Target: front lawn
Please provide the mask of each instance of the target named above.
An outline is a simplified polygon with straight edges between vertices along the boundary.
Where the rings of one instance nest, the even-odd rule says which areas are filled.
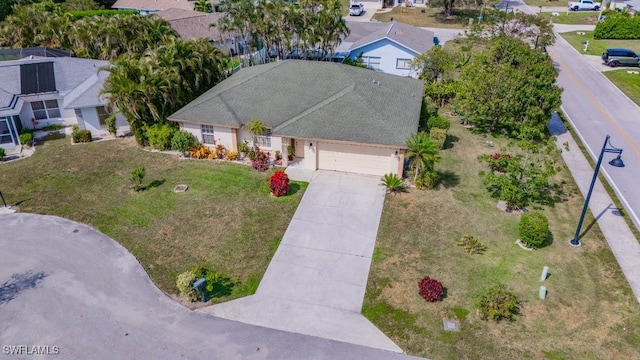
[[[615,70],[602,73],[611,81],[624,93],[632,100],[637,104],[640,105],[640,74],[631,74],[627,71],[639,71],[637,70],[619,69],[621,70]]]
[[[479,10],[471,9],[453,9],[451,19],[444,18],[442,9],[438,8],[404,7],[394,7],[390,12],[377,12],[372,19],[383,22],[396,21],[419,27],[452,28],[465,28],[468,26],[470,17],[476,21],[479,14]]]
[[[454,120],[449,135],[453,147],[441,152],[442,159],[435,167],[445,175],[445,185],[435,190],[414,190],[394,196],[387,195],[368,282],[363,311],[366,316],[408,353],[436,359],[624,359],[637,358],[640,341],[640,309],[616,261],[590,213],[585,220],[581,248],[571,248],[568,243],[574,232],[584,200],[566,168],[553,180],[562,190],[557,196],[558,204],[544,210],[550,222],[552,243],[538,250],[526,251],[517,246],[519,215],[506,213],[496,207],[497,201],[489,196],[478,174],[487,164],[477,162],[478,155],[495,153],[505,144],[504,139],[490,139],[474,134]],[[476,312],[474,297],[482,289],[499,283],[506,284],[524,301],[521,313],[513,322],[505,321],[498,323],[481,320]],[[441,281],[446,290],[443,300],[433,303],[426,302],[418,295],[418,281],[426,275]],[[487,251],[480,255],[471,255],[455,244],[465,234],[478,238],[488,246]],[[458,320],[461,332],[443,331],[443,319]],[[539,281],[543,266],[550,266],[550,275],[544,283]],[[537,299],[540,284],[548,288],[548,297],[544,300]],[[487,140],[495,142],[495,147],[488,147]]]
[[[591,55],[596,55],[600,56],[605,52],[607,48],[627,48],[636,51],[636,53],[640,52],[640,40],[597,40],[593,38],[593,32],[581,32],[585,35],[579,35],[578,32],[560,33],[560,35],[582,54]],[[585,40],[589,42],[588,51],[583,53],[584,44]]]
[[[122,244],[137,257],[156,284],[165,292],[176,293],[175,281],[177,274],[197,265],[202,265],[230,276],[232,280],[240,282],[230,296],[215,301],[220,301],[247,295],[255,290],[292,217],[307,184],[297,183],[293,185],[295,193],[287,197],[274,198],[268,194],[267,174],[258,172],[245,165],[207,160],[181,160],[173,155],[143,151],[133,143],[132,139],[122,139],[71,146],[68,139],[46,141],[31,158],[11,163],[0,164],[0,183],[7,202],[19,205],[21,212],[56,215],[93,226]],[[147,189],[139,193],[133,192],[129,178],[131,170],[142,165],[147,169],[143,184]],[[174,193],[173,188],[179,184],[188,184],[189,190],[183,193]]]
[[[551,16],[552,12],[543,12],[538,15],[546,19],[555,24],[570,24],[574,25],[585,24],[594,25],[597,23],[599,12],[591,11],[568,12],[559,12],[557,16]]]
[[[565,7],[566,9],[568,2],[566,1],[559,1],[539,0],[523,0],[524,2],[525,3],[535,11],[538,11],[539,6],[548,7]]]

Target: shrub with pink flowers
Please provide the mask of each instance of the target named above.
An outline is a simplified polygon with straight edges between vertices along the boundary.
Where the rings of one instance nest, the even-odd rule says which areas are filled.
[[[444,292],[442,284],[438,281],[427,276],[422,279],[422,280],[418,282],[420,296],[424,298],[427,302],[434,302],[440,300]]]
[[[278,171],[269,179],[270,185],[270,193],[277,197],[286,195],[290,189],[289,179],[287,174],[283,171]]]

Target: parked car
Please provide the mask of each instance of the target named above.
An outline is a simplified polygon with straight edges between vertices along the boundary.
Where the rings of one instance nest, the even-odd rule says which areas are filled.
[[[362,3],[353,3],[350,5],[349,14],[351,16],[361,16],[364,12],[364,8]]]
[[[601,3],[595,2],[591,0],[579,0],[575,2],[569,2],[568,6],[568,10],[573,11],[587,10],[590,11],[599,11],[601,7]]]
[[[637,54],[633,50],[621,48],[610,48],[605,51],[602,55],[602,59],[606,65],[612,67],[616,67],[620,65],[627,66],[639,66],[639,59]]]

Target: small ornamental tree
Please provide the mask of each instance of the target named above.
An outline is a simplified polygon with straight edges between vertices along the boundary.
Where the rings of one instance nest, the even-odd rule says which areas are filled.
[[[277,197],[286,195],[290,189],[290,185],[288,175],[283,171],[278,171],[269,179],[270,185],[270,193]]]
[[[130,178],[130,179],[133,184],[133,189],[136,191],[140,191],[144,189],[142,185],[142,183],[146,173],[146,171],[144,167],[140,167],[131,171]]]
[[[427,302],[434,302],[440,300],[444,292],[442,284],[438,281],[427,276],[418,282],[420,296],[424,298]]]
[[[540,248],[549,237],[549,225],[547,217],[540,211],[532,211],[530,212],[525,212],[522,216],[519,223],[519,233],[521,241],[529,247],[532,248]]]

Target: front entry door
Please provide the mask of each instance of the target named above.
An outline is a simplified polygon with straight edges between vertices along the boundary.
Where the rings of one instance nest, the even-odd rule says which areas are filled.
[[[298,139],[294,140],[295,144],[294,143],[295,151],[295,157],[300,158],[304,158],[304,140],[296,140]]]

